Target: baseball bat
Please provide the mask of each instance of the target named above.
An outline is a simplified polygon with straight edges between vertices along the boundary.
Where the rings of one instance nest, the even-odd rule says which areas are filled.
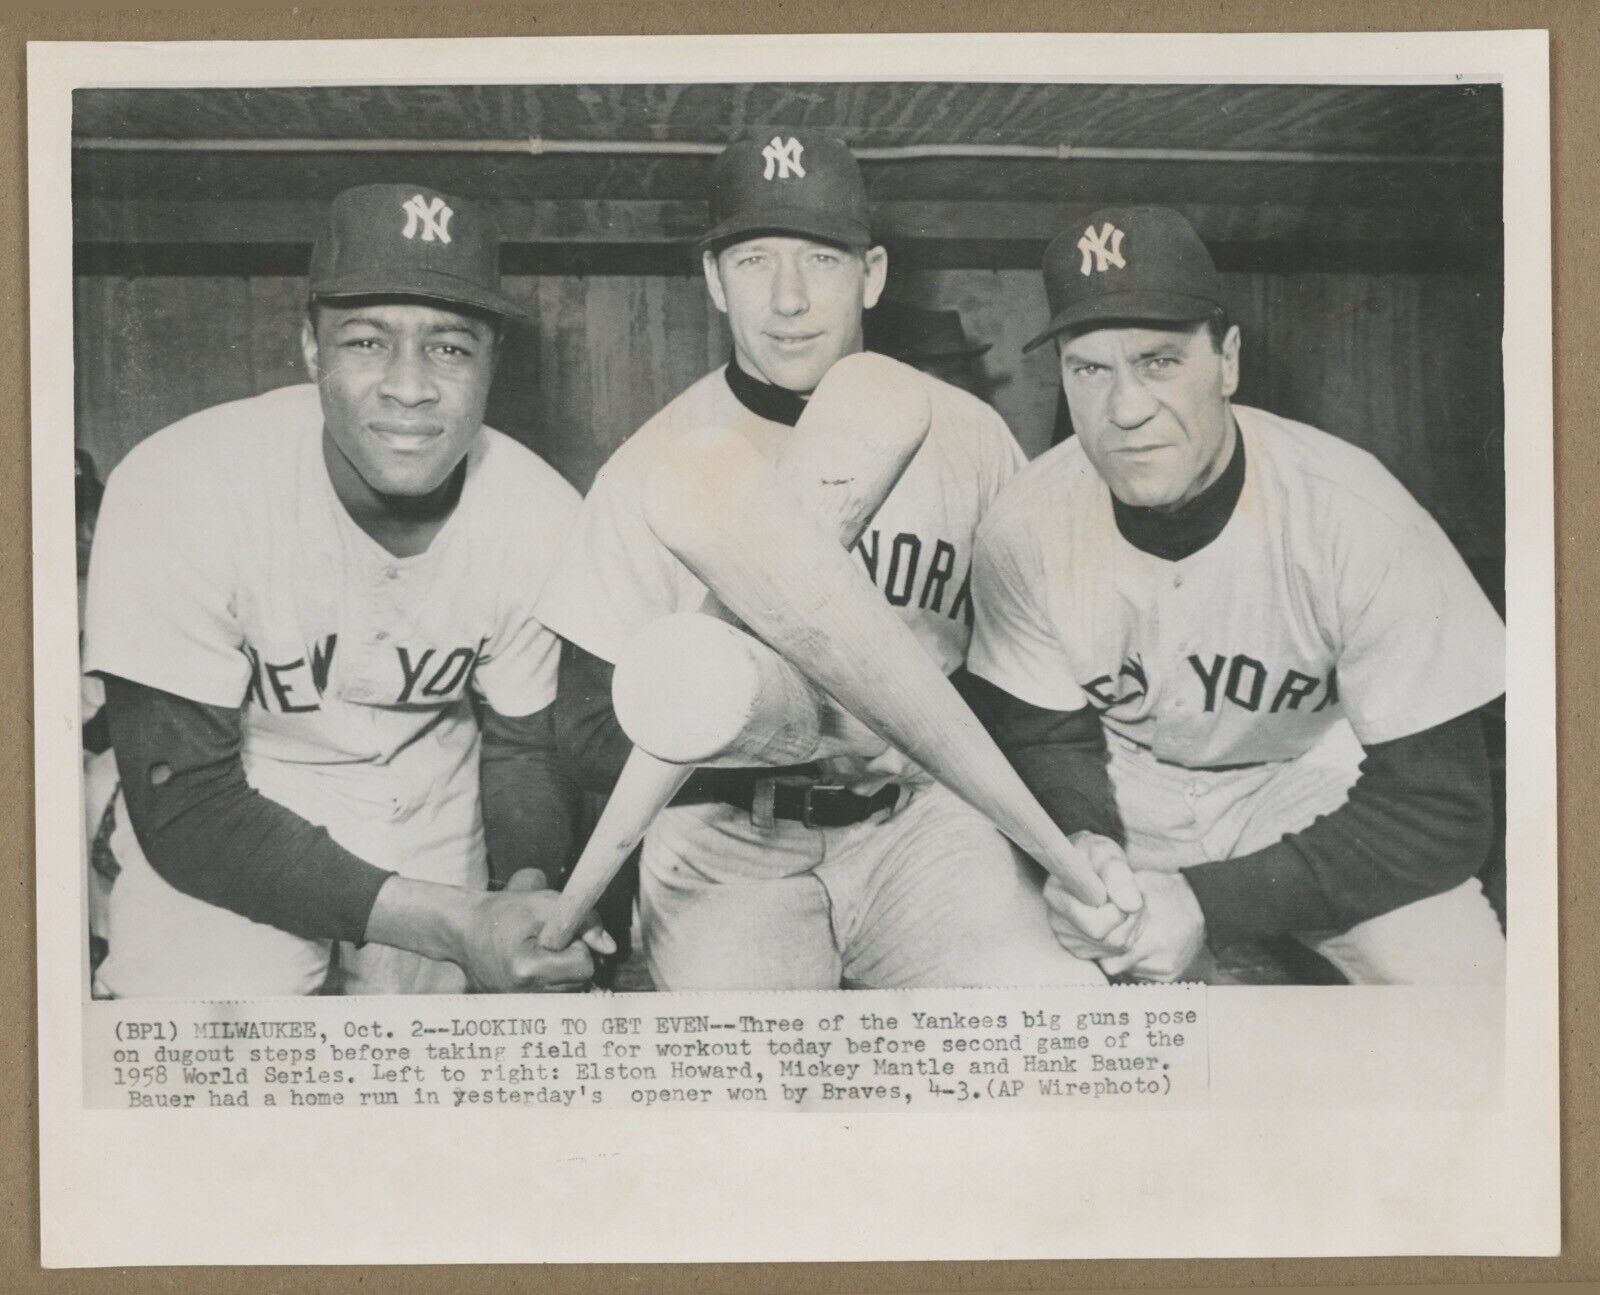
[[[887,743],[815,688],[795,666],[739,627],[703,613],[678,613],[654,620],[635,635],[617,661],[612,687],[615,712],[624,731],[635,746],[662,761],[700,766],[798,765],[845,754],[870,758],[884,752]]]
[[[926,439],[932,415],[923,378],[911,367],[878,354],[864,352],[839,359],[822,379],[779,454],[774,474],[832,537],[841,555],[855,543]],[[551,950],[565,947],[656,817],[687,781],[695,766],[663,762],[635,747],[576,862],[552,918],[541,932],[540,945]],[[728,427],[702,429],[684,439],[696,442],[695,464],[712,474],[700,483],[710,491],[696,505],[719,509],[719,447],[727,447],[737,465],[760,453],[740,434]],[[734,618],[712,591],[702,604],[701,613],[731,622]]]
[[[753,632],[859,720],[984,815],[1084,903],[1098,906],[1108,900],[1100,878],[1045,812],[929,654],[842,548],[783,491],[779,477],[751,446],[708,436],[685,438],[684,453],[646,484],[642,500],[646,520],[657,537]],[[715,501],[707,495],[715,472]]]

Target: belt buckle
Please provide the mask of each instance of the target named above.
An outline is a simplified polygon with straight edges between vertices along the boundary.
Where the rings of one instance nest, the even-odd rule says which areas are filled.
[[[840,784],[812,783],[805,786],[803,794],[801,821],[806,828],[815,830],[828,826],[813,821],[813,792],[841,792],[849,790]]]

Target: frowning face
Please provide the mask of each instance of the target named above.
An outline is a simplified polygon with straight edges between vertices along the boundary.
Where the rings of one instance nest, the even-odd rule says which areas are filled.
[[[1226,465],[1233,424],[1228,401],[1238,387],[1240,330],[1230,327],[1219,345],[1214,342],[1206,324],[1169,328],[1134,326],[1101,328],[1062,340],[1059,348],[1063,387],[1076,431],[1093,466],[1121,503],[1165,510],[1189,501],[1219,476]]]

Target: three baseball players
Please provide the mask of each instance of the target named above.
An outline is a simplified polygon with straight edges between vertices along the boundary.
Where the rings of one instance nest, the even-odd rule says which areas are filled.
[[[1436,523],[1372,457],[1318,430],[1233,403],[1242,349],[1207,250],[1180,215],[1158,208],[1110,208],[1061,236],[1045,255],[1049,326],[1076,435],[1029,466],[999,415],[969,394],[924,375],[933,421],[926,441],[852,552],[855,563],[967,696],[1042,804],[1102,872],[1120,903],[1090,909],[1041,876],[992,826],[892,749],[798,767],[699,770],[644,838],[640,906],[650,971],[660,989],[1046,984],[1205,974],[1207,948],[1241,935],[1296,934],[1358,982],[1499,979],[1504,937],[1475,880],[1493,828],[1479,709],[1503,692],[1504,627]],[[540,459],[481,423],[503,326],[520,312],[499,286],[495,231],[471,205],[419,186],[368,186],[339,196],[315,253],[303,350],[316,383],[201,412],[143,442],[110,477],[91,577],[87,665],[101,676],[130,819],[97,988],[114,995],[578,989],[611,941],[597,927],[557,954],[536,948],[551,892],[574,853],[575,785],[607,791],[630,750],[609,703],[612,667],[632,634],[659,616],[698,608],[706,589],[645,524],[640,491],[688,431],[732,427],[774,460],[828,368],[857,349],[888,272],[855,158],[837,141],[799,130],[731,145],[717,160],[702,272],[732,337],[732,358],[670,402],[615,453],[583,501]]]

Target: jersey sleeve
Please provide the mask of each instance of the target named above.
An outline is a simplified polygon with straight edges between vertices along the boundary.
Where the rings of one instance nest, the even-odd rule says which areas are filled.
[[[167,440],[168,433],[159,433],[134,449],[110,475],[101,508],[91,559],[85,623],[85,670],[118,676],[200,703],[234,708],[242,704],[249,678],[249,664],[243,652],[244,636],[235,614],[237,543],[229,521],[236,502],[191,456],[180,456],[188,442]]]
[[[978,453],[977,474],[980,496],[980,522],[1002,490],[1029,461],[1005,419],[989,405],[979,403],[977,430],[982,434],[975,438]]]
[[[1001,490],[1028,462],[1027,456],[1003,417],[996,411],[994,415],[995,426],[993,484],[988,503],[992,503]]]
[[[1089,702],[1071,673],[1067,658],[1043,601],[1046,583],[1037,551],[1013,524],[1018,514],[997,514],[979,528],[973,560],[974,627],[966,669],[1022,701],[1046,710],[1077,711]]]
[[[563,551],[579,508],[579,494],[563,479],[519,446],[500,469],[521,483],[501,496],[502,520],[496,529],[507,535],[506,556],[497,593],[493,638],[482,647],[473,677],[473,688],[496,714],[513,720],[527,717],[550,706],[556,696],[559,639],[541,618],[536,605]]]
[[[528,716],[549,706],[555,698],[560,639],[537,619],[529,602],[520,612],[504,619],[497,633],[497,641],[485,646],[474,674],[474,687],[492,709],[502,716],[515,719]]]
[[[645,523],[635,475],[614,462],[599,473],[578,514],[561,558],[538,600],[536,613],[551,630],[606,661],[614,663],[633,634],[647,622],[682,608],[686,570],[661,544]]]
[[[1494,700],[1505,690],[1505,626],[1456,550],[1435,521],[1414,504],[1419,517],[1403,530],[1368,526],[1338,553],[1342,569],[1334,573],[1341,619],[1338,683],[1341,704],[1363,746],[1387,742],[1434,727]]]

